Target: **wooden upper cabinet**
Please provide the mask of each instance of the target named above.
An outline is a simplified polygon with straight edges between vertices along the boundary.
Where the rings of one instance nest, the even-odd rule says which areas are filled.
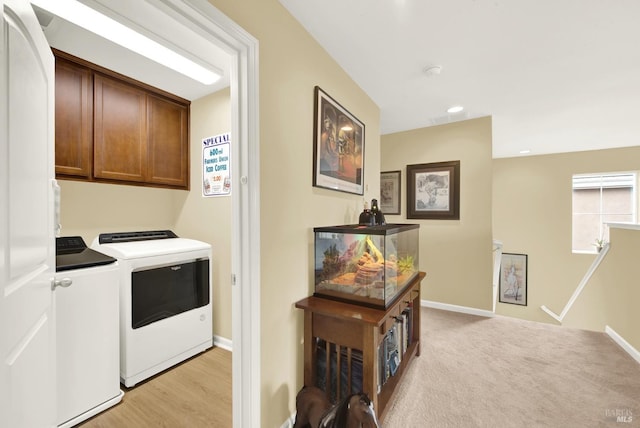
[[[94,177],[99,178],[139,182],[145,182],[147,175],[147,137],[146,114],[146,93],[130,85],[95,73],[94,78]]]
[[[148,162],[148,182],[155,183],[169,184],[179,187],[189,188],[189,154],[188,145],[180,142],[188,141],[189,135],[188,129],[189,111],[187,107],[163,98],[152,95],[147,95],[147,112]]]
[[[56,174],[89,178],[92,174],[93,130],[92,126],[93,104],[93,92],[92,73],[90,69],[58,58],[56,61],[55,74],[55,168]]]
[[[189,190],[189,101],[141,83],[65,53],[54,50],[56,57],[56,173],[58,178],[71,178],[84,180],[185,189]]]

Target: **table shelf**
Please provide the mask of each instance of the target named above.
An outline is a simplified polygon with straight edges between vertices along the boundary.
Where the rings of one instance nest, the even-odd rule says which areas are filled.
[[[342,381],[339,370],[335,370],[337,378],[331,379],[331,350],[335,350],[336,367],[346,366],[347,380],[346,390],[351,391],[353,383],[361,385],[361,390],[370,396],[379,419],[384,419],[386,407],[412,359],[420,354],[420,284],[426,273],[421,272],[387,309],[379,309],[312,296],[298,301],[295,306],[304,311],[304,384],[320,386],[330,396],[329,385],[337,385],[335,395],[337,400],[341,399],[341,391]],[[404,322],[403,319],[410,321],[405,332],[409,332],[408,344],[394,375],[382,382],[379,350],[387,334],[396,322]],[[318,363],[317,358],[318,344],[321,340],[326,344],[325,385],[318,385]],[[352,369],[354,351],[362,354],[361,379],[354,379],[361,373]],[[402,318],[404,310],[411,313],[410,317]]]

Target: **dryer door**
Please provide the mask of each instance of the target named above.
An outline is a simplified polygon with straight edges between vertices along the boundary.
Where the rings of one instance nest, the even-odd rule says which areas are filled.
[[[195,261],[186,263],[135,271],[132,273],[131,292],[132,323],[131,328],[137,329],[166,318],[209,304],[210,299],[209,290],[209,259],[200,259]]]

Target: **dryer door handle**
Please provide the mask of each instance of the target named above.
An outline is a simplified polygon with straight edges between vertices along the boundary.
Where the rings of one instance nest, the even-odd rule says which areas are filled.
[[[72,283],[72,279],[68,278],[64,278],[60,280],[56,279],[53,279],[51,283],[51,289],[53,290],[57,287],[68,287],[73,284]]]

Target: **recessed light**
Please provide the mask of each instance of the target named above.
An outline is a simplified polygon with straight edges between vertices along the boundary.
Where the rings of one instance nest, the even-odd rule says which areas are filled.
[[[447,113],[456,113],[460,112],[465,109],[464,108],[463,106],[457,105],[458,106],[453,106],[447,109]]]
[[[432,76],[440,74],[442,70],[442,66],[438,65],[434,65],[430,66],[426,66],[423,70],[423,73],[428,76]]]
[[[532,151],[529,149],[523,149],[525,150],[520,150],[519,153],[522,154],[528,154]]]

